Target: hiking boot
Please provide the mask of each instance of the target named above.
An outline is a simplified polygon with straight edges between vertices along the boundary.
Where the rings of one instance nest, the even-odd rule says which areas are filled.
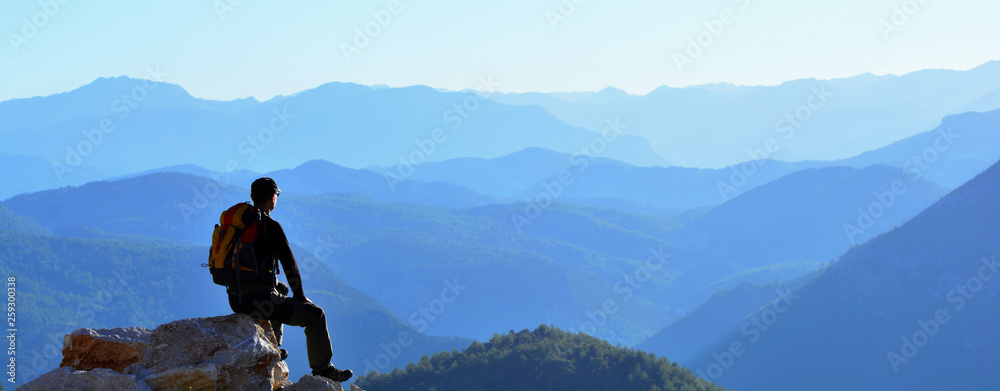
[[[279,349],[280,357],[280,361],[284,361],[287,359],[288,355],[288,354],[287,350],[283,349]]]
[[[348,369],[344,370],[340,370],[331,364],[329,366],[320,370],[313,370],[312,372],[313,376],[318,376],[325,377],[332,380],[336,382],[343,382],[349,380],[353,376],[353,372]]]

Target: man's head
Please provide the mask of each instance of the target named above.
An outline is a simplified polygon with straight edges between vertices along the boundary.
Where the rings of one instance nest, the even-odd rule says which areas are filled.
[[[255,206],[265,212],[268,213],[274,209],[277,198],[281,191],[274,180],[269,177],[263,177],[254,181],[251,186],[251,198]]]

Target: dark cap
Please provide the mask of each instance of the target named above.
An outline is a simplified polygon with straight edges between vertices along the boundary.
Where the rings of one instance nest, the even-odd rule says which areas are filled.
[[[259,200],[268,199],[275,194],[280,194],[281,191],[273,179],[269,177],[262,177],[254,181],[251,186],[251,199],[255,201]]]

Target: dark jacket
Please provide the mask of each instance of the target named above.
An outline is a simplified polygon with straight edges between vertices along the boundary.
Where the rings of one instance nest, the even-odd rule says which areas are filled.
[[[261,221],[261,225],[254,249],[259,264],[261,268],[261,272],[259,281],[243,284],[240,288],[240,293],[247,294],[275,289],[277,282],[276,272],[278,260],[286,276],[293,297],[300,299],[305,298],[302,287],[300,274],[293,254],[291,250],[286,236],[280,224],[264,213]],[[231,287],[227,291],[231,294],[237,294],[236,289]]]

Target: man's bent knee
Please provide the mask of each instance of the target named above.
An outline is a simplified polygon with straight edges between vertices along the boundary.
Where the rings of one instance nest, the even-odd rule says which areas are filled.
[[[283,296],[288,296],[290,289],[288,285],[283,282],[279,281],[278,281],[275,288],[277,292],[278,293]]]

